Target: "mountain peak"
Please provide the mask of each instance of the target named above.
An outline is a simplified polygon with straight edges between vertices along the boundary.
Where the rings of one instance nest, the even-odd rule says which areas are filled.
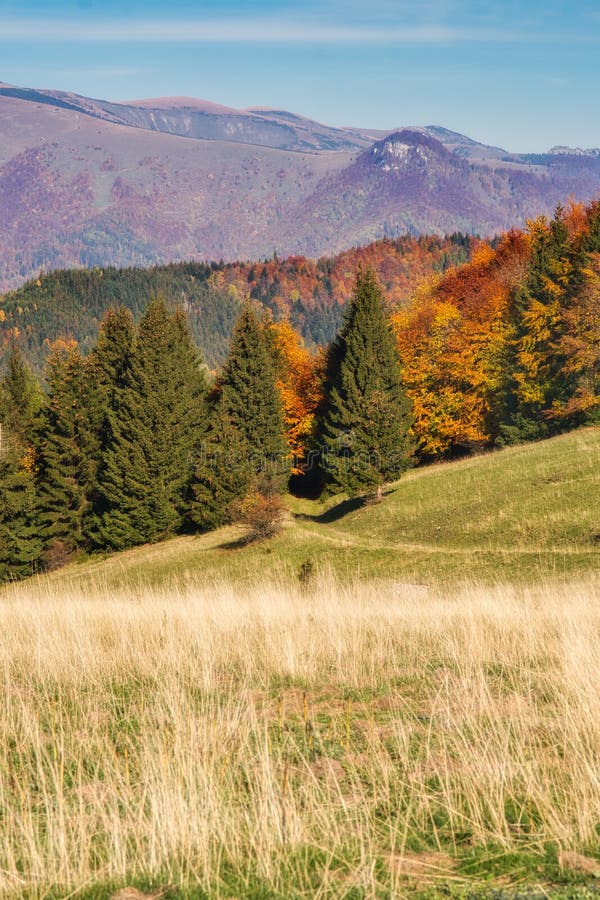
[[[548,155],[555,156],[575,156],[592,158],[596,158],[600,157],[600,148],[588,148],[590,149],[574,148],[563,145],[556,145],[548,151]]]
[[[368,160],[384,171],[405,172],[426,169],[434,160],[445,159],[451,155],[440,141],[417,128],[405,128],[394,132],[374,144],[366,153]]]

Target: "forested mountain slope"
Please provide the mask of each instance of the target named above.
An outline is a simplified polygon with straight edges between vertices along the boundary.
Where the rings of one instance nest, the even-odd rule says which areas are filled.
[[[476,241],[468,236],[455,235],[448,238],[430,237],[404,237],[376,242],[366,247],[353,249],[332,258],[312,259],[297,257],[281,260],[275,257],[263,262],[224,264],[181,263],[162,267],[57,271],[30,281],[16,291],[7,293],[0,301],[0,340],[5,346],[16,334],[32,365],[41,370],[52,343],[59,339],[76,341],[84,352],[94,343],[101,318],[110,306],[124,304],[138,318],[152,295],[162,295],[172,305],[181,304],[188,314],[194,336],[211,368],[223,360],[233,325],[245,295],[258,300],[278,318],[288,317],[310,345],[325,343],[333,337],[341,321],[342,311],[351,294],[356,270],[359,265],[375,265],[391,305],[405,303],[416,287],[425,277],[467,260]]]

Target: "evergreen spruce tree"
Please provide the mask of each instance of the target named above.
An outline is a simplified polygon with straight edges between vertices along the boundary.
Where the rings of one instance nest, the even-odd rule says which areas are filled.
[[[248,492],[253,481],[253,474],[245,441],[230,421],[221,399],[219,397],[211,408],[207,428],[203,438],[192,487],[193,499],[191,506],[191,520],[202,530],[212,530],[232,520],[232,504],[244,498]]]
[[[35,571],[43,549],[38,519],[34,475],[34,460],[32,445],[35,422],[42,400],[41,388],[26,364],[17,343],[13,342],[9,350],[5,376],[0,382],[0,583],[9,579],[22,577]]]
[[[202,438],[206,434],[208,417],[207,398],[208,385],[207,370],[200,352],[194,344],[185,314],[181,308],[177,308],[173,316],[174,351],[173,358],[173,365],[183,386],[182,409],[187,426],[181,430],[181,459],[186,463],[185,476],[182,492],[177,504],[183,527],[193,526],[192,505],[195,499],[192,489],[197,461],[200,453]]]
[[[247,453],[251,470],[259,481],[259,491],[269,482],[274,490],[282,488],[290,473],[282,404],[276,384],[276,377],[268,339],[264,325],[260,322],[250,304],[246,304],[235,327],[228,357],[218,386],[223,415],[231,427],[230,437],[236,443],[232,450],[233,456]]]
[[[5,443],[0,455],[0,583],[29,575],[36,571],[42,553],[43,547],[37,515],[37,510],[35,486],[27,455],[22,456],[18,445],[9,446]]]
[[[71,553],[86,546],[84,523],[90,507],[90,497],[95,481],[99,457],[98,410],[98,387],[93,370],[86,359],[74,348],[58,348],[50,358],[47,367],[48,397],[41,413],[35,441],[36,459],[36,478],[38,485],[39,516],[48,564],[54,566],[66,561]]]
[[[35,423],[42,401],[42,390],[26,363],[17,343],[13,342],[9,350],[5,376],[0,383],[0,582],[29,575],[35,570],[42,552],[33,469],[32,441]]]
[[[568,246],[568,277],[562,309],[562,341],[558,347],[562,393],[559,399],[556,419],[559,426],[566,430],[589,424],[597,425],[600,420],[600,372],[598,350],[598,265],[600,258],[600,201],[596,200],[587,207],[585,228],[575,233]],[[582,348],[587,345],[586,351],[582,354]]]
[[[277,387],[271,344],[266,327],[258,318],[250,304],[245,305],[234,330],[228,358],[216,388],[192,488],[193,492],[192,520],[203,529],[214,528],[234,519],[236,503],[251,494],[257,497],[276,494],[281,491],[289,475],[288,447],[285,437],[282,402]]]
[[[0,384],[0,423],[10,434],[25,444],[31,440],[31,431],[42,403],[43,395],[39,383],[27,365],[17,342],[13,340],[8,355],[5,374]]]
[[[114,404],[108,415],[110,435],[98,481],[98,502],[94,525],[97,545],[111,549],[120,549],[156,540],[180,530],[184,523],[190,498],[190,485],[204,412],[205,376],[198,353],[194,347],[183,316],[179,313],[171,317],[162,299],[154,299],[149,305],[141,320],[130,364],[126,372],[123,387],[116,390]]]
[[[90,418],[90,426],[97,438],[97,453],[95,470],[89,495],[89,505],[83,524],[86,539],[92,547],[97,543],[97,514],[101,504],[99,481],[103,461],[112,437],[110,425],[110,413],[115,409],[116,399],[125,386],[125,382],[131,359],[134,337],[133,317],[127,308],[110,308],[101,323],[97,342],[88,359],[88,363],[95,384],[96,392]]]
[[[383,296],[374,271],[368,269],[358,273],[354,291],[342,331],[334,343],[329,356],[328,397],[321,428],[321,438],[325,453],[324,466],[327,479],[334,490],[343,491],[352,496],[376,490],[380,497],[382,484],[396,478],[408,467],[411,454],[409,431],[411,423],[410,405],[401,382],[401,366],[395,342],[386,318]]]
[[[132,352],[134,339],[134,327],[132,315],[126,307],[110,308],[101,323],[97,342],[90,356],[91,364],[95,369],[98,381],[106,396],[103,400],[107,407],[112,405],[113,397],[116,390],[123,387]]]
[[[555,401],[560,401],[569,390],[561,371],[562,363],[558,350],[562,333],[563,319],[562,312],[573,268],[569,260],[568,232],[563,219],[563,210],[559,207],[548,227],[544,219],[534,222],[532,253],[526,280],[517,287],[513,298],[511,315],[513,335],[508,345],[504,367],[506,377],[498,396],[496,405],[499,424],[499,443],[509,444],[548,437],[552,432],[552,421],[547,415]]]

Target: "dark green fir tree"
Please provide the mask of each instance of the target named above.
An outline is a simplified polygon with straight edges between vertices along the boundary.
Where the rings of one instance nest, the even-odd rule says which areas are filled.
[[[0,424],[15,438],[26,444],[31,441],[31,435],[32,429],[43,400],[43,395],[40,385],[28,366],[17,342],[13,340],[8,353],[5,374],[0,383]]]
[[[9,443],[5,437],[0,453],[0,583],[30,575],[37,570],[43,548],[38,519],[35,485],[31,465],[31,459],[27,453],[23,456],[18,445]]]
[[[255,483],[259,490],[281,490],[290,474],[290,463],[284,429],[284,420],[281,398],[276,385],[276,376],[265,326],[259,319],[249,302],[244,308],[235,327],[228,357],[218,387],[223,414],[232,430],[230,434],[236,445],[230,449],[234,456],[246,453],[250,468],[257,479]]]
[[[201,446],[192,487],[193,497],[191,508],[191,519],[202,530],[212,530],[234,519],[233,504],[246,496],[255,477],[249,458],[247,445],[239,432],[231,423],[220,398],[216,399],[210,410],[208,424]]]
[[[183,528],[196,527],[192,515],[192,504],[195,498],[192,489],[192,484],[203,437],[206,433],[208,416],[207,396],[208,386],[208,371],[201,353],[194,343],[185,313],[179,306],[172,316],[173,339],[173,365],[176,369],[181,385],[182,397],[179,402],[179,416],[183,426],[180,431],[180,458],[185,467],[185,474],[182,491],[177,506]]]
[[[97,454],[96,465],[89,496],[90,503],[83,524],[86,539],[92,547],[97,544],[97,512],[101,505],[100,485],[99,481],[105,455],[112,439],[110,416],[125,385],[133,350],[134,332],[133,317],[127,308],[110,308],[101,323],[97,342],[88,359],[88,363],[96,389],[90,425],[97,437]]]
[[[494,405],[498,422],[497,444],[512,444],[549,437],[556,429],[556,422],[548,415],[554,402],[564,400],[568,393],[569,385],[562,372],[563,363],[559,351],[564,322],[562,312],[568,294],[569,282],[573,275],[573,267],[570,262],[569,234],[563,219],[563,210],[559,206],[552,221],[546,226],[543,219],[535,223],[532,238],[532,251],[526,278],[516,287],[511,304],[512,336],[508,343],[503,368],[505,376]]]
[[[384,483],[398,478],[409,465],[411,456],[411,409],[401,381],[401,364],[396,346],[386,315],[383,295],[374,271],[367,269],[358,273],[353,294],[342,331],[334,343],[330,356],[327,403],[321,426],[321,441],[324,452],[324,466],[326,478],[333,490],[346,492],[351,496],[374,492],[380,495]]]
[[[56,349],[48,361],[46,376],[48,387],[48,397],[40,415],[35,444],[36,458],[36,478],[38,486],[39,516],[48,564],[52,567],[66,561],[73,552],[86,546],[84,523],[90,508],[90,497],[95,481],[99,456],[98,413],[98,386],[88,358],[84,358],[76,348],[65,347]]]
[[[40,532],[34,476],[35,460],[32,445],[36,420],[42,401],[41,388],[25,362],[17,343],[13,342],[9,349],[4,376],[0,382],[0,582],[23,577],[36,571],[43,548]]]
[[[110,308],[101,323],[97,342],[90,356],[90,363],[95,370],[97,379],[104,395],[102,399],[107,408],[112,405],[115,392],[124,386],[126,374],[128,370],[132,354],[134,338],[134,327],[132,314],[124,307]]]
[[[141,320],[130,364],[125,375],[124,386],[116,391],[114,404],[108,415],[110,435],[98,481],[98,501],[94,525],[97,546],[109,549],[119,549],[157,540],[181,530],[185,523],[191,498],[190,488],[204,416],[205,373],[182,314],[170,315],[163,299],[154,299],[149,305]]]

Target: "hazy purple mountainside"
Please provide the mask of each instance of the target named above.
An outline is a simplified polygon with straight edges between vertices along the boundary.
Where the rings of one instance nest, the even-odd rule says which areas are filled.
[[[12,287],[41,270],[74,266],[146,265],[190,258],[229,260],[293,254],[334,254],[350,246],[407,232],[450,232],[459,230],[489,235],[551,210],[569,197],[587,201],[600,193],[600,151],[557,147],[545,154],[512,154],[437,126],[400,128],[389,134],[368,129],[331,127],[285,111],[266,109],[236,110],[193,98],[166,98],[118,103],[96,100],[64,92],[26,89],[0,83],[0,291]]]

